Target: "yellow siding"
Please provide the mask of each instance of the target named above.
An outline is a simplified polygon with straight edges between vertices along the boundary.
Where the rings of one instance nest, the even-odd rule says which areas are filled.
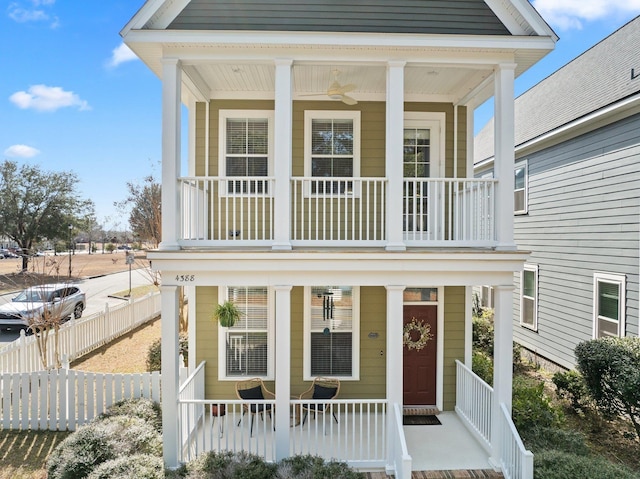
[[[445,287],[444,310],[444,328],[445,332],[444,345],[443,386],[443,406],[444,410],[452,410],[455,408],[456,395],[456,372],[455,359],[464,360],[464,340],[465,298],[465,287]]]

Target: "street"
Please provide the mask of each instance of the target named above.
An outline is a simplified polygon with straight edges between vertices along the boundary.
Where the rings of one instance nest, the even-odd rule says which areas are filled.
[[[90,279],[86,279],[75,282],[85,293],[87,298],[87,302],[83,317],[100,311],[104,311],[105,305],[114,306],[122,303],[123,299],[109,297],[109,295],[123,291],[128,292],[129,286],[129,271],[116,273]],[[135,269],[131,271],[131,288],[151,284],[151,278],[148,271],[144,269]],[[13,341],[19,337],[19,331],[3,331],[0,331],[0,344]],[[13,293],[0,295],[0,305],[10,301],[18,293]]]

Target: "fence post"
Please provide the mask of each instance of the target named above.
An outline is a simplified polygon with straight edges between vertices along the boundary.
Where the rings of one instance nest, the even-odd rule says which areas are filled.
[[[24,329],[20,329],[20,335],[18,344],[19,348],[19,360],[18,371],[14,372],[27,372],[27,362],[26,339],[26,333]]]
[[[67,356],[70,356],[69,360],[75,360],[78,348],[77,345],[76,318],[72,315],[69,328],[70,337],[69,346],[70,350],[67,352]]]
[[[133,329],[134,323],[134,298],[130,296],[128,301],[129,305],[129,329]]]
[[[105,309],[103,317],[103,341],[107,341],[110,339],[109,336],[110,313],[109,309],[109,305],[107,302],[105,305]]]

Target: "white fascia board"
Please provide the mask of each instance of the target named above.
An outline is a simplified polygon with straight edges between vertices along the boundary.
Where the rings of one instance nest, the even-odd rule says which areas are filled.
[[[142,29],[161,8],[167,0],[147,0],[120,32],[120,35],[124,37],[126,35],[132,30],[137,30]]]
[[[169,26],[169,25],[191,1],[189,0],[172,0],[167,2],[159,15],[153,19],[154,21],[150,23],[148,27],[155,30],[163,30]]]
[[[536,34],[542,37],[549,37],[553,39],[554,43],[558,41],[558,37],[531,4],[526,0],[485,0],[486,4],[513,35],[530,35],[509,10],[509,6],[517,11]]]
[[[527,33],[517,20],[513,17],[512,13],[508,10],[507,5],[504,0],[484,0],[487,5],[510,32],[513,35],[527,35]]]
[[[423,35],[401,34],[378,34],[319,32],[273,32],[251,31],[184,31],[146,30],[132,30],[127,33],[127,40],[132,42],[175,43],[229,46],[229,45],[246,46],[284,46],[340,47],[344,48],[356,47],[393,48],[405,49],[418,48],[468,49],[481,50],[485,49],[512,52],[516,50],[526,50],[553,49],[556,43],[548,37],[495,35]]]
[[[548,24],[540,15],[534,7],[530,4],[528,0],[510,0],[513,5],[538,35],[551,37],[554,43],[560,39]]]

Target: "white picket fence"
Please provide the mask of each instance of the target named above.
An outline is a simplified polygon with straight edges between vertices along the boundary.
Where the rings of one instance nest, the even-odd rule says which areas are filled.
[[[0,374],[0,414],[2,429],[25,430],[45,430],[72,431],[106,411],[114,403],[124,399],[144,397],[160,402],[160,372],[129,374],[96,373],[63,369],[25,373],[10,373]]]
[[[159,315],[161,308],[160,293],[151,293],[138,299],[132,299],[114,307],[105,306],[105,310],[77,320],[73,318],[60,328],[58,335],[58,342],[59,356],[61,360],[65,359],[70,362],[104,345],[125,334]],[[26,373],[44,370],[35,336],[26,336],[23,329],[19,338],[0,349],[0,373]],[[48,339],[47,352],[47,367],[55,367],[55,333],[51,332]]]

